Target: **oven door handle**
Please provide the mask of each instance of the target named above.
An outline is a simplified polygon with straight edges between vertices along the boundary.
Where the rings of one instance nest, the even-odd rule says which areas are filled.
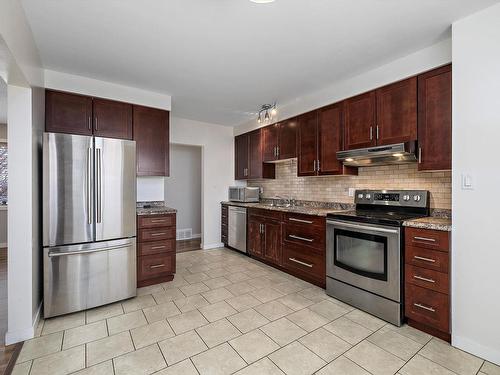
[[[326,225],[337,225],[352,229],[365,230],[366,230],[383,233],[397,234],[400,232],[396,229],[391,229],[376,227],[369,226],[357,224],[352,224],[344,222],[334,221],[328,220]]]

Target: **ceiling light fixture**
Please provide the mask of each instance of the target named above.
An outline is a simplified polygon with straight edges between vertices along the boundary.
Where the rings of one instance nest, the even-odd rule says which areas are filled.
[[[271,3],[275,1],[276,0],[249,0],[254,3],[261,4]]]
[[[257,121],[259,124],[263,122],[268,123],[272,121],[273,119],[277,114],[277,106],[275,101],[274,104],[266,104],[262,105],[260,111],[259,109]]]

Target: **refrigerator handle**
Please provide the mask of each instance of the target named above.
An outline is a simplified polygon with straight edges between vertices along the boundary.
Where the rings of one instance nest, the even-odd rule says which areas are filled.
[[[102,165],[101,150],[100,148],[96,148],[97,163],[96,164],[96,175],[97,183],[96,187],[97,195],[96,199],[97,203],[96,212],[97,210],[97,218],[96,222],[101,224],[102,216]]]
[[[92,149],[90,146],[87,151],[87,204],[87,208],[88,224],[92,224],[93,220],[93,211],[92,190],[92,166],[91,168],[92,162]]]

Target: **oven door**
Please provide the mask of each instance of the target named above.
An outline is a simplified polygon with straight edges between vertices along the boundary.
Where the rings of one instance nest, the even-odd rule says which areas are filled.
[[[327,276],[397,302],[401,301],[401,262],[400,239],[400,228],[362,223],[327,220]]]

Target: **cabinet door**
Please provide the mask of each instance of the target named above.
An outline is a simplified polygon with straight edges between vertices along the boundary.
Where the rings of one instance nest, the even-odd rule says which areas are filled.
[[[375,128],[376,98],[375,90],[367,93],[345,100],[344,104],[345,126],[345,141],[344,145],[346,150],[370,147],[376,145],[375,134],[374,136]]]
[[[260,218],[255,216],[249,215],[248,220],[247,229],[248,227],[248,238],[247,236],[248,244],[248,252],[252,255],[258,257],[263,257],[263,247],[262,238],[263,220]]]
[[[317,132],[318,112],[314,111],[299,117],[298,122],[299,126],[298,133],[298,145],[297,149],[298,157],[297,165],[298,171],[298,176],[313,176],[317,174],[316,170],[317,156]]]
[[[235,137],[235,177],[236,180],[248,179],[249,161],[249,138],[248,134],[243,134]]]
[[[248,172],[248,178],[261,178],[263,169],[262,154],[262,142],[261,129],[248,133],[249,143],[249,149]]]
[[[416,76],[412,78],[383,87],[377,90],[377,121],[376,125],[377,145],[385,145],[416,140],[417,138],[417,81]]]
[[[452,142],[451,138],[452,126],[452,69],[450,65],[423,74],[418,77],[418,105],[419,109],[418,124],[418,136],[420,160],[418,167],[419,170],[451,170]]]
[[[93,99],[93,128],[95,136],[112,138],[129,139],[133,139],[132,130],[133,107],[131,104],[103,99]]]
[[[266,162],[273,161],[278,159],[277,151],[278,143],[279,124],[275,124],[262,128],[263,146],[263,161]]]
[[[80,135],[92,135],[92,98],[85,96],[54,91],[50,90],[46,90],[46,96],[45,103],[46,107],[45,116],[45,128],[46,132],[64,133]]]
[[[281,230],[281,223],[278,221],[270,220],[266,220],[264,226],[264,259],[277,265],[281,265],[282,261]]]
[[[280,160],[293,158],[297,157],[297,131],[298,125],[297,118],[293,118],[285,121],[280,124],[279,133],[279,140],[278,157]]]
[[[342,163],[337,160],[336,153],[342,149],[343,143],[343,123],[342,104],[338,103],[319,110],[318,131],[319,155],[319,175],[328,175],[341,174],[343,169]]]
[[[136,142],[137,176],[169,176],[169,112],[162,110],[139,106],[133,106],[133,113],[134,139]]]

